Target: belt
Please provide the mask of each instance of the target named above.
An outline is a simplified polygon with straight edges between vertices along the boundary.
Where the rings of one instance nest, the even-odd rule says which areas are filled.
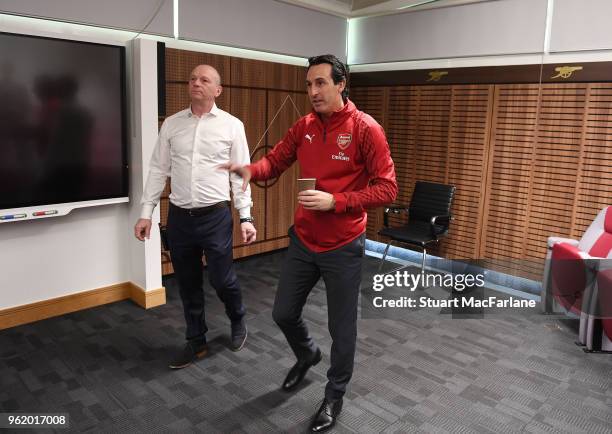
[[[179,207],[171,203],[170,202],[170,206],[175,210],[183,214],[193,217],[198,217],[206,215],[218,209],[227,208],[231,206],[231,201],[222,201],[209,206],[197,208],[192,208],[188,209]]]

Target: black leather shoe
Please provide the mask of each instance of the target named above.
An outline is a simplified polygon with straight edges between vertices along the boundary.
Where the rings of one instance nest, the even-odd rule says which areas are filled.
[[[316,365],[321,361],[322,357],[320,350],[317,348],[316,352],[313,358],[309,361],[298,361],[290,370],[286,378],[283,383],[282,388],[283,390],[288,391],[292,390],[298,386],[305,376],[309,368]]]
[[[324,399],[321,406],[315,415],[314,419],[310,426],[310,432],[323,432],[333,427],[342,409],[343,400],[341,399],[331,401]]]
[[[179,369],[184,368],[192,364],[193,362],[206,356],[208,349],[206,343],[200,343],[188,342],[185,346],[181,351],[169,364],[170,369]]]
[[[242,349],[246,341],[248,333],[246,323],[243,317],[240,321],[232,322],[231,327],[231,350],[235,352]]]

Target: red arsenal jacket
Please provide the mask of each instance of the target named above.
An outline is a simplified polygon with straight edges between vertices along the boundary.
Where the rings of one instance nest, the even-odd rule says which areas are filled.
[[[365,232],[367,219],[365,208],[380,206],[395,201],[397,189],[394,166],[383,129],[372,117],[356,109],[355,105],[349,100],[341,110],[332,114],[328,122],[324,124],[314,111],[298,120],[289,130],[285,136],[264,158],[249,166],[253,180],[262,180],[277,177],[297,159],[300,166],[301,178],[316,178],[316,189],[334,194],[336,209],[324,212],[308,210],[299,205],[296,211],[294,222],[296,234],[306,247],[315,252],[330,251],[350,242]]]

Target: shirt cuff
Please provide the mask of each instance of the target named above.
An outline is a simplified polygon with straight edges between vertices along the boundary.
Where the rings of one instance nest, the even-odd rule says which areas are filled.
[[[151,220],[152,218],[153,211],[155,207],[155,205],[144,204],[141,211],[140,218],[144,219],[148,219]]]
[[[250,207],[245,207],[240,209],[239,208],[238,212],[241,219],[243,218],[247,218],[251,217],[250,211]]]
[[[337,213],[342,213],[346,212],[347,204],[347,199],[345,194],[343,193],[333,193],[334,198],[335,202],[335,207],[334,212]]]

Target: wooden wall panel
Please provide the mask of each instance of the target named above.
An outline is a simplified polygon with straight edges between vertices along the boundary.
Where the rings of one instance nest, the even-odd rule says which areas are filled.
[[[520,275],[519,264],[514,259],[522,258],[525,231],[527,227],[527,217],[529,209],[529,199],[534,153],[533,144],[535,140],[539,93],[539,85],[503,85],[495,87],[492,128],[489,147],[490,151],[484,208],[481,212],[484,218],[479,257],[487,259],[487,263],[491,268]]]
[[[306,88],[305,83],[305,75],[299,71],[306,68],[291,65],[248,59],[231,57],[231,86],[272,89],[277,90],[288,90],[301,92],[305,92]]]
[[[250,153],[254,152],[257,141],[263,134],[266,128],[266,116],[265,112],[266,102],[266,90],[242,89],[231,89],[231,108],[230,113],[238,118],[243,122],[244,126]],[[266,220],[265,201],[266,193],[265,189],[251,182],[251,196],[253,203],[253,207],[251,213],[255,220],[255,226],[258,232],[256,243],[265,241],[265,233],[264,229]],[[234,219],[233,243],[234,247],[241,246],[242,242],[238,212],[234,209],[233,202],[232,207]]]
[[[389,89],[380,87],[378,88],[361,88],[351,89],[349,97],[355,104],[358,109],[367,113],[373,117],[385,130],[390,147],[394,145],[394,137],[391,137],[389,129],[387,125],[386,109],[389,105],[387,100],[389,93]],[[378,230],[383,226],[383,208],[367,209],[367,227],[366,232],[367,238],[380,241],[381,239],[378,234]]]
[[[389,108],[386,116],[387,124],[387,136],[396,170],[396,177],[399,188],[396,203],[402,207],[409,203],[413,188],[416,175],[416,149],[418,126],[419,101],[419,93],[417,88],[408,86],[390,89],[388,99]],[[394,225],[405,220],[405,216],[390,218]]]
[[[375,88],[360,88],[350,89],[349,97],[354,103],[359,110],[363,111],[371,116],[380,124],[384,127],[386,126],[386,111],[387,107],[386,96],[388,95],[389,89],[384,87],[377,87]]]
[[[409,85],[388,87],[360,87],[352,90],[353,98],[363,110],[383,120],[396,168],[400,191],[397,203],[408,204],[415,181],[421,179],[457,185],[457,194],[453,208],[454,219],[449,236],[442,242],[439,254],[452,258],[482,258],[490,268],[539,280],[543,269],[547,237],[553,235],[580,238],[599,210],[612,203],[612,83],[546,83],[538,84],[456,85]],[[375,239],[383,220],[372,219],[367,236]],[[391,225],[400,225],[405,220],[392,216]]]
[[[188,82],[190,74],[194,67],[201,64],[207,64],[213,66],[219,72],[223,86],[230,84],[230,61],[231,57],[207,53],[197,52],[166,48],[165,53],[165,66],[166,82],[172,82],[177,81],[184,82]]]
[[[235,86],[259,88],[266,88],[266,76],[270,71],[270,63],[249,59],[233,58],[231,62],[231,66],[232,84]]]
[[[279,180],[272,180],[268,181],[266,201],[266,209],[267,217],[265,230],[266,238],[271,239],[286,236],[289,228],[293,223],[293,218],[297,203],[297,180],[300,176],[299,166],[296,162],[280,176]],[[265,142],[267,151],[271,150],[277,142],[283,138],[289,128],[301,117],[305,114],[310,106],[305,95],[278,91],[268,91],[268,98],[267,113],[269,121],[269,128]]]
[[[585,116],[586,94],[586,84],[566,84],[562,85],[544,84],[541,88],[532,166],[529,202],[530,204],[524,236],[523,252],[520,257],[525,260],[524,268],[530,275],[539,276],[543,270],[547,239],[551,235],[551,227],[558,236],[569,237],[571,233],[572,218],[579,167],[583,120]]]
[[[484,186],[486,182],[486,167],[488,156],[488,146],[494,90],[492,85],[474,85],[470,86],[453,86],[448,141],[445,183],[456,185],[456,192],[452,209],[453,221],[448,236],[441,244],[441,251],[447,258],[466,259],[478,258],[479,253],[480,238],[483,219],[481,211],[484,205]]]
[[[269,89],[281,89],[302,92],[306,91],[305,79],[300,80],[301,76],[302,75],[297,72],[301,70],[305,72],[305,68],[287,64],[273,63],[270,71],[266,78],[266,87]]]
[[[594,83],[587,86],[586,105],[586,111],[583,128],[579,175],[576,183],[577,187],[576,195],[574,199],[574,211],[571,238],[579,239],[601,209],[612,204],[612,84]]]
[[[451,96],[452,90],[451,86],[416,86],[419,93],[419,102],[417,115],[414,159],[415,165],[415,180],[427,181],[445,183],[449,126],[451,111]]]

